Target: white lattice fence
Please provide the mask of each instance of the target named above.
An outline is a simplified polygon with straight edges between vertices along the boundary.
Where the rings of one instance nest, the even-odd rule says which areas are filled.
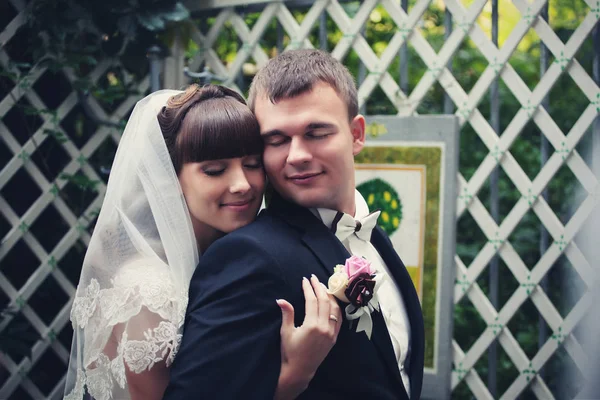
[[[21,314],[15,319],[12,314],[4,316],[0,322],[0,331],[6,332],[22,324],[32,327],[40,338],[32,343],[30,357],[15,353],[0,354],[0,398],[62,398],[64,379],[70,348],[70,309],[79,271],[65,271],[60,267],[62,258],[82,256],[73,248],[84,248],[90,238],[90,226],[101,203],[106,182],[88,162],[99,148],[106,146],[116,147],[120,137],[118,130],[107,126],[93,127],[88,134],[74,138],[72,126],[78,123],[78,98],[70,85],[77,79],[69,69],[57,73],[39,67],[25,77],[10,53],[11,43],[25,22],[24,15],[25,4],[20,0],[10,0],[14,16],[0,34],[0,68],[17,79],[3,79],[4,95],[0,96],[0,136],[6,158],[0,173],[0,214],[8,225],[7,229],[3,226],[0,254],[0,290],[2,303]],[[126,116],[140,96],[129,97],[108,114],[100,104],[91,98],[89,103],[95,114],[102,119],[116,123]],[[83,174],[97,183],[98,193],[87,192],[85,203],[73,202],[73,189],[63,174],[72,175]],[[16,107],[23,104],[44,111],[29,133],[25,119],[18,122]],[[104,62],[95,67],[88,77],[95,82],[109,70],[116,67],[116,63]],[[59,104],[51,106],[45,103],[43,97],[48,98],[48,89],[64,93]],[[14,194],[16,190],[35,190],[41,194],[30,202]],[[25,282],[18,282],[13,268],[30,268],[31,273]],[[148,92],[149,80],[144,78],[136,87],[142,93]],[[35,368],[45,370],[37,374],[37,381],[32,381],[28,373]],[[61,159],[43,160],[50,153],[61,155]],[[10,120],[10,128],[5,122]]]
[[[453,390],[464,381],[477,399],[493,398],[475,367],[496,338],[518,372],[502,398],[513,399],[530,389],[541,400],[555,397],[538,371],[563,347],[579,368],[586,366],[586,355],[572,332],[591,302],[587,288],[564,319],[539,284],[562,255],[566,257],[589,289],[597,274],[573,240],[600,199],[597,179],[575,148],[598,115],[600,90],[575,57],[600,16],[599,4],[587,0],[587,14],[565,44],[539,14],[546,1],[513,1],[522,17],[499,50],[476,21],[488,3],[484,0],[473,0],[468,7],[461,1],[447,0],[443,3],[454,19],[454,29],[437,51],[427,40],[422,23],[426,12],[435,4],[430,0],[418,0],[405,12],[395,0],[366,0],[351,18],[338,0],[317,0],[307,7],[301,23],[294,14],[294,9],[283,2],[265,2],[255,23],[249,27],[242,12],[231,7],[214,11],[208,28],[196,29],[192,37],[201,50],[187,63],[193,72],[206,63],[215,74],[226,78],[226,84],[243,92],[238,79],[250,62],[260,67],[270,58],[272,47],[264,45],[264,37],[276,20],[282,26],[286,48],[317,47],[310,37],[324,12],[342,34],[330,52],[342,61],[352,53],[359,57],[368,73],[359,88],[359,104],[364,105],[380,90],[400,115],[413,115],[438,83],[456,106],[461,127],[474,129],[488,153],[469,180],[460,174],[457,219],[469,214],[489,240],[468,265],[456,255],[455,305],[468,297],[487,326],[469,348],[461,348],[457,340],[453,341],[455,369],[452,376]],[[25,82],[11,82],[5,96],[0,96],[0,134],[7,158],[0,172],[0,221],[8,227],[0,231],[0,298],[13,305],[42,338],[31,346],[31,358],[0,353],[0,398],[26,395],[34,399],[61,396],[63,381],[33,382],[28,372],[51,359],[65,371],[69,345],[59,337],[69,328],[69,312],[77,274],[61,270],[61,262],[89,241],[89,228],[95,210],[99,207],[104,189],[104,177],[87,162],[103,146],[115,146],[120,136],[110,127],[98,127],[82,138],[73,137],[72,130],[64,128],[77,108],[77,96],[69,87],[75,78],[69,70],[60,72],[69,88],[62,101],[53,108],[44,103],[41,86],[49,72],[41,68]],[[566,73],[590,102],[568,133],[562,131],[549,112],[539,105]],[[520,41],[532,29],[556,59],[532,91],[509,62]],[[563,167],[567,166],[588,194],[566,224],[562,223],[541,193]],[[531,120],[554,147],[554,153],[532,180],[509,151]],[[534,212],[554,240],[536,264],[527,266],[508,239],[528,212]],[[528,356],[507,324],[530,299],[553,333],[532,358]],[[502,133],[497,134],[478,107],[498,76],[522,106]],[[500,223],[496,222],[478,195],[498,165],[522,196]],[[519,286],[498,311],[477,282],[497,254],[510,270]],[[489,64],[474,86],[467,91],[447,66],[465,40],[470,40]],[[411,46],[428,69],[410,93],[403,91],[389,70],[404,44]],[[373,11],[383,7],[394,21],[395,30],[384,51],[377,53],[362,32]],[[89,198],[82,210],[75,212],[69,200],[67,181],[59,178],[61,173],[72,175],[80,172],[99,183],[99,193]],[[20,74],[7,48],[24,22],[22,0],[9,0],[16,13],[0,33],[0,62],[2,69]],[[44,113],[30,136],[13,123],[12,111],[20,101],[41,110],[52,108],[56,113]],[[139,96],[132,96],[107,113],[98,102],[90,102],[99,117],[115,122],[127,114]],[[48,172],[40,150],[50,142],[65,154],[59,171]],[[22,181],[28,181],[40,194],[26,204],[16,204],[10,192],[20,187]],[[226,32],[241,43],[234,59],[226,63],[218,49]],[[49,209],[60,219],[53,241],[40,236],[48,231],[39,227]],[[24,282],[13,282],[7,262],[32,265],[30,277]],[[42,292],[57,293],[51,297],[60,305],[50,316],[41,316],[35,305],[43,303]],[[102,62],[90,75],[94,82],[116,65]],[[166,80],[181,82],[179,70],[166,70]],[[62,131],[66,141],[56,141],[45,129]],[[7,316],[0,321],[0,331],[15,323],[15,318]],[[138,83],[139,92],[146,92],[149,84],[147,79]],[[188,1],[190,8],[202,8],[202,2]]]

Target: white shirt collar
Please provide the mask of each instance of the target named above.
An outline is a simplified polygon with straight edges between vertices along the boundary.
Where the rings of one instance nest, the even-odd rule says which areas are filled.
[[[330,229],[336,215],[338,211],[325,208],[310,208],[309,210],[316,216]],[[367,204],[365,200],[358,190],[355,189],[355,201],[356,209],[355,213],[354,218],[362,218],[368,215],[370,211]]]

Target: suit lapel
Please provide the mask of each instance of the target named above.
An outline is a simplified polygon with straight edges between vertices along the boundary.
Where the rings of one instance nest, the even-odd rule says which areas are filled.
[[[268,209],[282,219],[302,232],[301,240],[315,255],[320,261],[328,277],[333,274],[335,265],[344,263],[346,259],[351,256],[341,243],[319,219],[307,209],[284,200],[276,193],[274,193]]]
[[[302,240],[306,246],[310,249],[321,262],[327,273],[327,277],[331,276],[334,272],[334,267],[338,264],[344,264],[345,260],[351,256],[348,252],[335,236],[326,229],[319,229],[317,230],[307,230],[303,236]]]
[[[373,322],[373,329],[371,339],[372,342],[377,349],[381,358],[382,358],[396,385],[401,388],[404,395],[403,398],[409,399],[402,382],[398,365],[389,333],[383,316],[380,311],[375,311],[371,314]]]
[[[399,386],[402,394],[401,398],[408,400],[408,395],[402,382],[398,364],[389,332],[383,316],[381,312],[374,312],[372,315],[374,325],[371,339],[385,363],[388,370],[391,374],[395,383]],[[389,259],[386,259],[380,248],[379,248],[372,243],[381,256],[385,263],[389,266],[391,265]],[[377,228],[375,228],[373,232],[372,241],[375,234]]]
[[[422,381],[422,374],[424,361],[422,356],[424,347],[424,337],[423,318],[419,299],[409,274],[404,265],[383,231],[378,227],[376,227],[371,238],[371,242],[377,250],[388,267],[395,281],[404,301],[411,327],[411,350],[409,368],[409,377],[411,384],[411,388],[421,387]],[[411,397],[415,397],[416,393],[412,393]]]

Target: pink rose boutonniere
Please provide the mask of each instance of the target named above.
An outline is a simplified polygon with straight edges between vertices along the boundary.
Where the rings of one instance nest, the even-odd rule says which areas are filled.
[[[345,265],[337,265],[334,269],[334,274],[328,279],[328,292],[340,300],[348,304],[345,309],[346,318],[351,321],[358,320],[356,331],[359,332],[364,331],[370,340],[372,329],[372,325],[371,313],[376,310],[379,311],[379,305],[376,294],[378,286],[376,271],[368,260],[356,256],[352,256],[346,260]]]

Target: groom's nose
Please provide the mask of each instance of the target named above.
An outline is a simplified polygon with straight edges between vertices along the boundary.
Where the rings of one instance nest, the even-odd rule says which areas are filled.
[[[292,164],[300,164],[308,162],[312,159],[312,155],[307,147],[307,144],[302,136],[296,136],[291,139],[291,141],[287,158],[287,163]]]

